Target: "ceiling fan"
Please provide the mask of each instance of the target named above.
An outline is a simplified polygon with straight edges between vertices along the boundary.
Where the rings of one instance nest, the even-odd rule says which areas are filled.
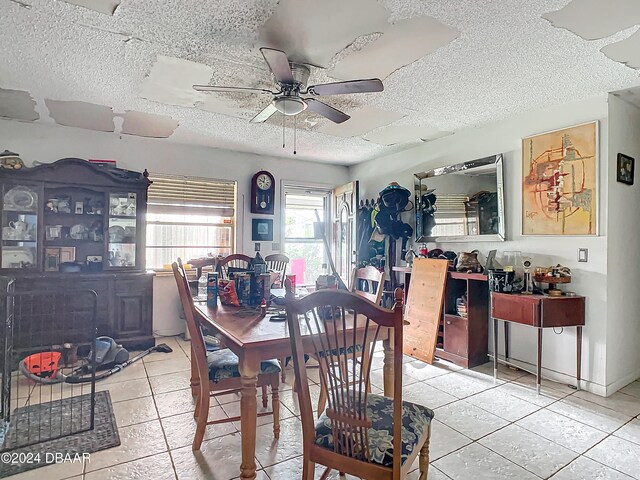
[[[205,92],[227,92],[236,93],[241,92],[268,95],[273,97],[269,105],[251,119],[251,123],[263,123],[278,111],[287,116],[294,116],[307,109],[325,117],[336,123],[342,123],[350,118],[350,116],[312,97],[317,96],[324,96],[342,94],[378,92],[383,91],[383,85],[381,80],[376,78],[347,81],[307,86],[310,70],[307,65],[296,63],[289,61],[285,52],[269,48],[259,48],[273,75],[278,91],[256,88],[215,86],[209,85],[192,85],[195,90]]]

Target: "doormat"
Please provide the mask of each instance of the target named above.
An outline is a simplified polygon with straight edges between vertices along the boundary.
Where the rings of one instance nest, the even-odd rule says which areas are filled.
[[[0,478],[2,478],[53,464],[89,461],[89,454],[120,445],[120,441],[109,391],[95,392],[95,420],[93,429],[38,443],[33,445],[11,449],[12,444],[15,445],[16,431],[19,439],[29,435],[36,436],[44,428],[40,422],[34,422],[33,418],[39,418],[37,412],[46,410],[47,416],[41,415],[42,419],[47,418],[57,419],[59,429],[62,422],[74,422],[82,414],[88,420],[90,413],[90,394],[19,408],[14,411],[6,436],[7,444],[3,447],[8,450],[1,453]],[[47,431],[57,426],[46,423]],[[76,418],[72,420],[69,413],[73,411]],[[78,404],[83,411],[80,415],[77,409]]]

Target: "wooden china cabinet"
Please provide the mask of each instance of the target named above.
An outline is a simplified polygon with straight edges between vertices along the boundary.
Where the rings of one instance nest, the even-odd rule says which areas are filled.
[[[15,278],[15,291],[62,291],[66,293],[90,289],[97,293],[97,326],[99,335],[108,335],[128,348],[144,348],[154,345],[152,326],[152,310],[153,274],[145,270],[145,219],[147,204],[147,190],[150,184],[146,174],[115,168],[98,166],[82,159],[66,158],[53,163],[15,170],[0,169],[2,239],[0,243],[0,275]],[[70,319],[58,318],[59,324],[50,326],[53,331],[65,331],[73,337],[73,325]],[[28,324],[30,316],[25,313],[18,321]]]

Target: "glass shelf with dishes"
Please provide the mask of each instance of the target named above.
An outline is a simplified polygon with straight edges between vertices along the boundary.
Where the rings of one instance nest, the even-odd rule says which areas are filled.
[[[4,185],[2,209],[2,221],[1,260],[0,264],[1,268],[16,269],[30,269],[37,268],[38,262],[38,194],[33,187],[22,185]]]
[[[113,268],[124,267],[136,267],[137,220],[137,193],[113,193],[109,195],[108,238],[108,266]]]

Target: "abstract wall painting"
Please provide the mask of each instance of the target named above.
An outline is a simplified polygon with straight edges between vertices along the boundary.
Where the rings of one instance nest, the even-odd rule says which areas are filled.
[[[597,235],[598,205],[597,191],[598,171],[598,122],[592,122],[585,124],[524,138],[522,142],[523,174],[522,235]]]

